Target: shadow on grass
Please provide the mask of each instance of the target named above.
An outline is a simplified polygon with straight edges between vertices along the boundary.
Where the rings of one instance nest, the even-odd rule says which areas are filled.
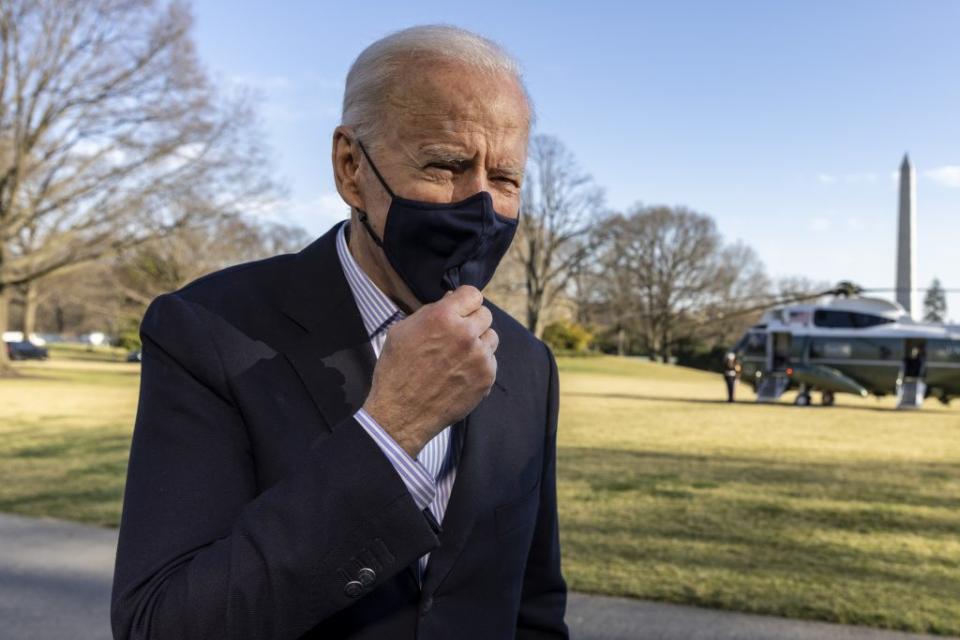
[[[123,493],[123,483],[118,483],[111,486],[97,486],[80,489],[72,489],[60,488],[51,490],[28,493],[15,497],[0,499],[0,511],[21,511],[25,506],[36,507],[43,505],[69,505],[74,510],[82,510],[83,505],[90,505],[121,500]],[[51,515],[56,514],[53,508],[45,510]]]
[[[5,447],[0,446],[0,510],[33,516],[45,515],[109,526],[115,526],[121,506],[130,446],[130,433],[122,429],[96,428],[45,434],[31,438],[28,429],[17,429],[18,437],[8,440]]]
[[[557,451],[562,544],[575,588],[692,604],[935,633],[960,633],[960,503],[960,464],[932,461],[881,462],[877,461],[799,462],[764,457],[710,455],[562,446]]]
[[[861,461],[815,462],[735,455],[709,455],[672,452],[559,446],[558,474],[563,481],[588,483],[593,491],[610,492],[638,491],[678,498],[690,498],[733,487],[745,496],[759,500],[775,513],[792,499],[811,499],[845,503],[844,508],[881,510],[856,521],[879,525],[898,514],[885,512],[896,506],[925,507],[948,510],[957,528],[952,532],[960,534],[960,463],[949,461]],[[817,520],[842,521],[842,509],[826,507],[806,509],[811,514],[823,513]]]

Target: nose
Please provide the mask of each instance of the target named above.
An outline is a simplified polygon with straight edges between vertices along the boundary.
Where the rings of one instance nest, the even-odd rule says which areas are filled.
[[[459,200],[475,194],[481,191],[491,191],[486,170],[482,167],[477,167],[463,173],[460,180],[458,180],[455,188],[454,199]]]
[[[518,202],[506,195],[503,190],[494,188],[486,169],[481,166],[464,172],[456,182],[451,201],[460,201],[483,191],[490,193],[493,201],[494,210],[501,215],[511,218],[515,218],[519,215]]]

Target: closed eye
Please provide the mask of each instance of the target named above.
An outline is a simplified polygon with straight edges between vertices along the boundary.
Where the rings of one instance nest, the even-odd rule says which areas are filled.
[[[505,175],[499,175],[497,176],[493,176],[493,179],[499,181],[509,184],[515,187],[519,188],[520,186],[519,180],[513,177]]]
[[[424,168],[431,169],[436,169],[454,172],[460,172],[468,168],[470,162],[468,159],[463,161],[434,161],[427,164]]]

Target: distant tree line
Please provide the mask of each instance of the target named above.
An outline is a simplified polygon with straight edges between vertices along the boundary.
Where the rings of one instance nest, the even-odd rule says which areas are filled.
[[[302,228],[241,215],[215,218],[110,254],[75,269],[58,273],[38,280],[35,287],[14,289],[10,299],[10,324],[26,333],[81,334],[101,330],[113,337],[117,344],[131,348],[139,346],[139,324],[144,311],[152,299],[162,293],[176,289],[205,274],[234,264],[299,250],[312,239]]]

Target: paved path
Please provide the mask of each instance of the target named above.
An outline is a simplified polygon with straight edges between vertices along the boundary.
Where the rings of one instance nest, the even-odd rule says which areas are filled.
[[[600,597],[572,593],[568,607],[567,622],[574,640],[821,640],[947,640],[947,638],[885,631],[862,627],[803,621],[628,599]]]
[[[0,640],[110,640],[109,619],[109,600],[117,531],[46,518],[38,519],[0,513]],[[783,619],[632,600],[571,594],[567,618],[574,640],[932,640],[927,636],[887,632],[863,628]]]
[[[110,640],[109,600],[117,535],[116,530],[83,525],[45,518],[38,519],[0,513],[0,622],[0,637],[4,640]]]

